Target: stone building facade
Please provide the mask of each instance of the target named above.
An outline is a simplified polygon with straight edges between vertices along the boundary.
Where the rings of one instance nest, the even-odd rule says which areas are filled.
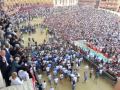
[[[78,0],[53,0],[54,7],[55,6],[70,6],[78,4]]]

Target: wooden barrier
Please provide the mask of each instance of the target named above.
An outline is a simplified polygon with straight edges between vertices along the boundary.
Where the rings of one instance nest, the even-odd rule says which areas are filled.
[[[15,85],[7,87],[0,89],[1,90],[34,90],[32,80],[31,79],[27,81],[26,81],[21,85]],[[1,84],[0,83],[0,85],[1,85]]]

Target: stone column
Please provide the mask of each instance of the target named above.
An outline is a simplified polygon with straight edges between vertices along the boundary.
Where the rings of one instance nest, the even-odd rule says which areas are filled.
[[[64,0],[64,6],[66,6],[67,2],[67,0]]]
[[[67,6],[69,6],[69,0],[67,0]]]
[[[74,0],[72,0],[72,6],[74,4]]]
[[[57,0],[53,0],[54,6],[56,6],[57,2]]]
[[[60,6],[60,0],[56,0],[58,1],[58,6]]]
[[[71,0],[69,0],[69,5],[71,5]]]
[[[62,0],[62,4],[64,7],[64,0]]]

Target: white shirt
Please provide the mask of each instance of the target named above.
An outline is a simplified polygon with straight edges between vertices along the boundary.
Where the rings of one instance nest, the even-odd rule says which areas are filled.
[[[50,71],[50,67],[46,67],[46,71],[49,72]]]
[[[62,71],[63,66],[61,65],[59,65],[59,67]]]
[[[62,74],[60,74],[60,78],[63,79],[64,77],[64,75]]]
[[[66,69],[62,72],[67,73],[69,71]]]
[[[80,58],[78,61],[79,63],[82,62],[83,58]]]
[[[44,88],[45,89],[47,85],[47,83],[45,82],[42,83],[42,88]]]
[[[70,76],[72,77],[72,78],[76,76],[72,73],[71,74]]]
[[[77,77],[75,77],[77,76],[73,77],[73,79],[76,83],[77,81]]]
[[[101,68],[100,73],[101,75],[103,71],[103,70]]]
[[[14,80],[11,76],[10,78],[11,82],[11,85],[19,85],[23,84],[23,80],[22,82],[17,76]]]
[[[76,68],[78,68],[78,63],[76,63]]]
[[[56,78],[54,79],[55,83],[58,83],[58,80],[60,79]]]
[[[80,76],[79,72],[77,76],[80,77]]]
[[[50,90],[54,90],[54,88],[50,88]]]
[[[7,67],[9,65],[5,56],[4,55],[3,60],[5,60]]]
[[[42,74],[38,75],[38,77],[41,81],[42,78],[42,75],[40,75]]]
[[[85,70],[88,70],[89,68],[89,66],[87,64],[85,67]]]
[[[59,66],[56,66],[57,71],[59,68]]]
[[[20,70],[18,73],[18,75],[21,79],[26,81],[27,80],[29,79],[29,75],[26,71]]]
[[[52,80],[52,75],[50,75],[52,74],[48,75],[48,79],[51,80]]]
[[[68,65],[68,69],[71,69],[71,65]]]

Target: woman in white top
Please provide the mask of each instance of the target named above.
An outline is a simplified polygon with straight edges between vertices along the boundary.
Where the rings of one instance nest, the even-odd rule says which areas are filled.
[[[42,89],[45,90],[46,90],[47,84],[45,80],[42,84]]]
[[[18,73],[18,75],[21,79],[25,81],[29,80],[29,75],[26,71],[20,70]]]
[[[23,84],[23,80],[22,82],[19,77],[18,77],[16,72],[13,72],[10,78],[11,84],[12,85],[19,85]]]

